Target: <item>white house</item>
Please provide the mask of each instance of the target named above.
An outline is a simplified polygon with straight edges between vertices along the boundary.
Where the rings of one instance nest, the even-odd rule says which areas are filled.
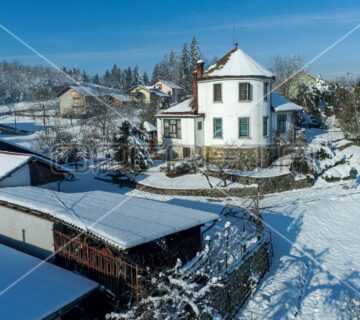
[[[236,46],[215,64],[204,72],[204,63],[200,60],[194,73],[193,97],[183,102],[163,111],[157,115],[158,143],[170,147],[174,156],[187,157],[196,152],[205,157],[207,161],[217,163],[231,160],[236,167],[246,169],[258,166],[267,166],[277,154],[279,141],[285,142],[278,136],[285,135],[290,138],[294,133],[294,113],[302,108],[275,93],[271,93],[271,86],[275,79],[275,75],[258,63]]]

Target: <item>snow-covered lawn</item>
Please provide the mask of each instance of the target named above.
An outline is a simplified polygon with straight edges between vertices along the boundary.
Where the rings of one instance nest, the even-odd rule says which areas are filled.
[[[264,213],[265,220],[272,230],[275,255],[272,268],[249,303],[239,315],[239,319],[351,319],[346,310],[345,302],[348,297],[357,294],[356,290],[360,290],[360,235],[359,231],[360,219],[360,190],[343,189],[344,185],[337,184],[333,187],[321,189],[317,192],[305,191],[292,192],[268,197],[261,203],[267,207]]]

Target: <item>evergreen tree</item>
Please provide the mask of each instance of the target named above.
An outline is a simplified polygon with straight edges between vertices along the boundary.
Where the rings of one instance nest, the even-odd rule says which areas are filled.
[[[191,94],[192,88],[192,73],[191,58],[190,53],[189,46],[186,42],[183,46],[181,60],[181,72],[180,85],[183,87],[186,94]]]
[[[121,79],[122,73],[121,75],[121,70],[115,63],[113,67],[111,70],[111,85],[113,88],[120,89],[121,87]]]
[[[196,38],[194,36],[191,43],[191,64],[192,68],[191,71],[195,70],[197,62],[201,59],[201,54],[199,45]]]
[[[173,50],[170,54],[169,60],[169,64],[170,80],[176,83],[180,83],[180,63],[179,59],[175,50]]]
[[[95,74],[93,78],[92,77],[92,82],[95,84],[100,84],[100,79],[98,74]]]
[[[152,78],[151,82],[154,83],[158,80],[161,79],[161,68],[160,64],[156,64],[154,67],[153,73],[152,74]]]
[[[133,86],[133,76],[131,67],[129,67],[125,70],[124,79],[124,90],[127,91]]]
[[[132,86],[142,85],[143,84],[143,80],[141,76],[140,71],[138,66],[135,66],[132,72]]]
[[[104,86],[109,87],[111,87],[112,83],[112,79],[111,74],[108,69],[107,71],[106,69],[106,71],[103,77],[103,82]]]
[[[85,82],[90,82],[90,79],[86,71],[84,70],[83,70],[82,74],[81,78],[82,76],[82,81]]]
[[[142,76],[142,78],[144,85],[149,85],[149,78],[146,72],[147,71],[145,71]]]

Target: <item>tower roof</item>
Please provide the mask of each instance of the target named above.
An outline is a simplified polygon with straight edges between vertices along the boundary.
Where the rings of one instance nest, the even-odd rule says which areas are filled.
[[[232,76],[236,77],[243,76],[255,76],[272,78],[276,76],[270,71],[261,65],[243,51],[236,47],[230,51],[213,65],[209,67],[207,71],[204,74],[203,78],[216,77],[227,77]]]

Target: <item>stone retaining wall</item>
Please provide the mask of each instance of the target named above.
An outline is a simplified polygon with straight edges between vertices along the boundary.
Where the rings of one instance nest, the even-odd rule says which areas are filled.
[[[231,196],[240,197],[257,195],[258,191],[261,195],[286,191],[296,189],[307,188],[313,186],[313,181],[309,179],[295,180],[290,173],[282,176],[260,178],[237,176],[228,176],[227,179],[232,180],[248,186],[241,188],[215,188],[193,189],[178,189],[162,188],[146,185],[139,182],[136,185],[136,189],[147,192],[156,194],[172,196],[191,196],[214,197],[224,197]],[[221,175],[215,173],[211,173],[211,175],[218,177]],[[258,184],[259,189],[255,186],[249,186],[252,184]]]
[[[211,297],[212,305],[215,309],[219,311],[223,317],[227,316],[226,319],[232,319],[238,311],[244,304],[252,292],[257,283],[254,281],[254,277],[259,281],[269,269],[270,265],[270,256],[268,248],[269,244],[263,243],[257,250],[246,257],[242,265],[228,276],[221,287],[216,287],[209,293],[209,297]],[[209,317],[208,320],[213,319]]]

